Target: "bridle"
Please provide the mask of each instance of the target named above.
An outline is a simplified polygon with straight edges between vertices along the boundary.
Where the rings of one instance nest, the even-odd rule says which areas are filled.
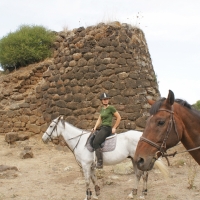
[[[79,138],[76,144],[72,150],[67,143],[66,141],[66,145],[73,154],[78,165],[82,168],[80,163],[77,159],[74,152],[78,145],[80,141],[82,135],[87,134],[87,132],[83,132],[83,130],[81,134],[74,137],[67,139],[70,140],[74,139],[78,137],[79,137]],[[50,134],[49,135],[46,131],[45,133],[47,134],[48,138],[50,138],[50,141],[52,141],[51,135],[52,137],[53,132],[57,126],[59,121],[60,121],[61,117],[62,116],[60,116],[57,121],[51,121],[55,123],[55,125],[52,130]],[[58,138],[58,134],[57,132],[57,136]]]
[[[57,126],[57,125],[60,120],[60,116],[59,119],[56,121],[52,120],[54,121],[51,121],[55,123],[55,125],[52,130],[50,134],[49,134],[46,132],[45,132],[48,137],[50,140],[51,142],[52,140],[51,135],[52,137],[53,132]]]
[[[155,158],[156,160],[160,157],[159,154],[163,157],[167,157],[166,158],[169,156],[176,156],[174,155],[178,152],[176,152],[172,154],[167,154],[167,150],[166,146],[167,140],[169,137],[169,135],[171,131],[173,126],[174,126],[175,132],[177,136],[177,142],[178,140],[177,144],[180,140],[179,135],[177,129],[176,123],[174,117],[174,112],[172,110],[164,109],[160,109],[157,111],[162,111],[170,113],[170,119],[168,125],[163,141],[161,145],[158,144],[142,136],[141,136],[140,140],[145,142],[158,149],[158,150],[155,155]]]
[[[179,152],[175,151],[174,153],[168,154],[167,155],[166,143],[173,126],[174,124],[175,134],[176,132],[178,142],[176,143],[178,144],[180,140],[179,135],[177,129],[176,123],[174,118],[174,114],[173,110],[164,109],[160,109],[157,111],[162,111],[169,112],[170,114],[170,118],[166,133],[164,137],[163,141],[161,145],[159,145],[156,143],[142,136],[141,136],[140,140],[145,142],[158,149],[158,150],[155,154],[154,159],[156,160],[161,156],[166,158],[169,166],[169,162],[167,157],[172,156],[174,157],[177,154],[188,152],[200,149],[200,146],[187,150]]]
[[[69,149],[74,153],[74,151],[78,145],[80,141],[82,135],[87,134],[87,132],[84,133],[83,130],[81,134],[74,137],[67,139],[70,140],[74,139],[78,137],[79,137],[79,138],[76,144],[73,149],[70,148],[66,142],[66,144]],[[62,116],[60,116],[57,121],[53,121],[55,120],[51,121],[55,123],[55,125],[52,130],[50,134],[49,134],[46,132],[45,132],[50,140],[51,142],[52,140],[51,135],[52,137],[53,132],[57,126],[59,121],[60,121],[61,117]],[[57,136],[58,138],[58,133]]]

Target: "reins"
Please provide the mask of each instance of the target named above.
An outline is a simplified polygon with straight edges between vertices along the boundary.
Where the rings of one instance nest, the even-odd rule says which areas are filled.
[[[75,146],[72,151],[74,153],[75,148],[78,146],[80,140],[82,135],[87,134],[87,132],[84,133],[82,130],[82,134],[79,135],[69,139],[67,140],[71,140],[76,138],[79,137],[77,144]]]
[[[76,138],[79,137],[78,141],[72,150],[66,142],[66,144],[67,146],[73,154],[76,161],[80,168],[82,168],[81,164],[79,162],[76,157],[74,152],[76,147],[77,147],[80,141],[82,135],[87,134],[85,131],[85,134],[82,130],[82,134],[79,135],[71,138],[67,140],[71,140]]]
[[[173,157],[177,154],[179,154],[187,152],[194,151],[200,149],[200,145],[199,147],[191,148],[193,149],[186,150],[179,152],[175,151],[174,153],[168,154],[166,155],[169,156],[173,156]]]
[[[82,135],[87,134],[89,133],[85,132],[84,133],[83,130],[81,134],[76,136],[69,139],[67,140],[71,140],[79,137],[79,138],[76,144],[72,150],[67,143],[66,141],[66,144],[69,149],[73,154],[78,165],[82,168],[81,165],[77,160],[74,152],[78,145],[80,141]],[[46,131],[45,133],[47,134],[48,138],[50,138],[50,141],[52,141],[51,135],[52,137],[53,132],[56,128],[58,124],[58,122],[59,122],[61,118],[59,118],[57,122],[53,121],[51,121],[55,123],[55,125],[52,130],[50,134],[49,135]],[[58,141],[59,141],[59,137],[58,137]],[[57,135],[58,136],[58,133]]]
[[[82,135],[87,134],[87,132],[83,132],[82,130],[82,133],[80,135],[73,137],[67,140],[71,140],[76,138],[79,137],[78,141],[72,150],[66,142],[66,144],[67,146],[73,154],[76,161],[80,168],[82,168],[82,166],[78,160],[77,159],[74,152],[80,141]]]

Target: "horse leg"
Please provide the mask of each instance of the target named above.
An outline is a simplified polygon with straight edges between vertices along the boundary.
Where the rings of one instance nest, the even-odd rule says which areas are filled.
[[[97,195],[93,196],[94,199],[98,199],[98,197],[100,194],[100,188],[97,183],[97,178],[95,172],[95,162],[93,166],[92,164],[91,171],[91,179],[95,187],[95,194]]]
[[[83,167],[83,171],[85,179],[86,189],[86,198],[83,200],[91,200],[92,194],[92,192],[90,188],[89,189],[91,174],[91,170],[89,166],[81,166]]]
[[[135,196],[136,198],[139,183],[140,179],[143,174],[143,172],[137,168],[137,166],[134,160],[132,159],[134,158],[131,158],[134,169],[135,173],[134,171],[135,175],[135,189],[134,187],[132,191],[128,196],[128,198],[133,199]]]
[[[149,172],[145,171],[142,176],[143,180],[143,188],[142,192],[143,196],[146,195],[147,195],[147,185],[148,177],[148,173]]]

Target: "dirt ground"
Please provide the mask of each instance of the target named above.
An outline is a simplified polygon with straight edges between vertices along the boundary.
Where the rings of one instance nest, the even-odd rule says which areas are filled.
[[[34,200],[38,199],[45,200],[83,200],[85,197],[85,188],[84,179],[81,171],[74,158],[73,154],[69,151],[58,146],[54,146],[52,143],[44,144],[41,140],[41,136],[33,137],[25,141],[20,141],[13,145],[9,145],[4,141],[5,137],[1,135],[0,138],[0,165],[14,166],[18,168],[19,171],[12,169],[4,171],[0,171],[0,200],[9,200],[13,199],[18,200]],[[169,167],[170,177],[166,178],[155,168],[149,173],[148,188],[148,194],[144,199],[151,200],[200,200],[200,167],[191,158],[188,153],[183,153],[175,156],[174,158],[170,158],[170,162],[171,166]],[[103,177],[98,181],[101,188],[101,194],[99,197],[100,200],[122,200],[127,199],[127,195],[131,192],[134,182],[134,174],[122,175],[114,173],[113,166],[104,166],[103,173]],[[30,146],[34,155],[34,158],[22,159],[20,158],[20,154],[23,150],[25,146]],[[142,181],[141,180],[137,197],[134,199],[141,200]],[[175,150],[181,151],[185,149],[180,145],[172,149],[171,152]],[[91,182],[91,187],[94,192],[94,189]],[[130,162],[128,159],[123,162]],[[164,159],[163,162],[167,163]]]

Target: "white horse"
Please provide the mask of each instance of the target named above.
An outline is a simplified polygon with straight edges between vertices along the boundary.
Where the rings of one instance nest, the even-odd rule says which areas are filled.
[[[68,146],[73,153],[78,163],[82,168],[84,174],[86,185],[86,198],[83,200],[91,200],[92,193],[89,187],[90,183],[90,178],[95,186],[95,191],[96,195],[92,198],[98,199],[97,195],[100,195],[100,188],[97,183],[97,179],[95,173],[95,156],[94,152],[89,151],[86,145],[90,132],[86,131],[80,129],[75,127],[62,119],[61,116],[53,120],[42,137],[43,142],[47,142],[52,140],[62,135]],[[144,172],[139,170],[136,165],[133,159],[135,152],[137,144],[143,132],[133,131],[128,131],[117,135],[116,147],[113,151],[107,152],[103,152],[103,161],[104,165],[113,165],[117,164],[121,162],[127,158],[131,158],[135,172],[135,187],[129,195],[128,198],[132,198],[137,194],[137,190],[138,186],[141,176],[143,177],[143,187],[142,194],[145,195],[147,194],[147,186],[148,172]],[[154,163],[159,167],[162,172],[165,166],[162,162],[163,161],[159,160]]]

